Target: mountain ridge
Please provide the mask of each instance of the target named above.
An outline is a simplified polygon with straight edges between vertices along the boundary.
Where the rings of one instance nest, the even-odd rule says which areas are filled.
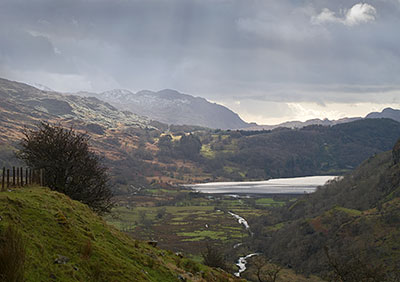
[[[77,95],[92,96],[97,97],[109,103],[122,110],[128,110],[141,116],[145,116],[157,121],[169,124],[182,125],[192,125],[218,129],[234,129],[245,128],[250,125],[242,120],[239,115],[228,108],[219,104],[210,102],[204,98],[181,93],[175,90],[169,89],[164,89],[156,92],[148,90],[142,90],[136,93],[123,89],[115,89],[100,93],[78,92]]]

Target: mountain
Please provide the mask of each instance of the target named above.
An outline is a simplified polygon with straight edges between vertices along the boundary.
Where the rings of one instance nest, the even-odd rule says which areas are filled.
[[[154,120],[169,124],[182,125],[193,125],[217,129],[236,129],[248,127],[250,125],[245,122],[235,113],[229,109],[221,105],[207,101],[206,99],[185,94],[179,93],[178,91],[167,89],[156,92],[145,90],[135,93],[125,90],[117,89],[97,94],[84,92],[77,93],[80,95],[89,96],[94,96],[111,104],[119,109],[128,110],[142,116],[146,116]]]
[[[141,128],[152,127],[149,120],[126,111],[124,112],[118,110],[109,104],[92,97],[81,97],[74,95],[65,95],[55,92],[43,91],[23,83],[15,82],[0,78],[0,134],[0,141],[5,136],[9,138],[21,136],[21,129],[26,126],[30,126],[42,120],[49,121],[63,122],[71,124],[75,122],[81,124],[90,125],[95,123],[95,127],[100,127],[104,129],[116,128],[121,126],[128,127],[136,127]]]
[[[99,216],[82,203],[72,200],[65,195],[43,187],[31,186],[22,188],[13,188],[0,194],[0,209],[1,213],[0,230],[0,251],[1,271],[5,270],[4,265],[12,265],[19,259],[18,253],[9,251],[4,246],[3,239],[10,243],[15,249],[23,244],[26,250],[25,265],[21,280],[14,280],[9,277],[3,277],[3,271],[1,281],[134,281],[242,281],[222,271],[213,269],[188,259],[180,257],[172,252],[153,247],[145,242],[137,241],[108,224]],[[4,232],[8,226],[13,226],[19,235]]]
[[[321,187],[314,193],[303,197],[281,208],[270,211],[269,215],[249,224],[262,231],[255,235],[255,239],[259,248],[267,257],[284,265],[289,265],[300,272],[317,274],[326,277],[328,281],[399,281],[400,277],[400,146],[400,139],[391,151],[382,153],[368,159],[352,172]]]
[[[366,119],[335,125],[330,127],[313,125],[298,129],[279,128],[269,131],[219,131],[189,126],[168,126],[160,123],[156,123],[127,111],[120,111],[115,107],[94,97],[84,97],[73,95],[65,95],[55,92],[42,91],[26,84],[0,79],[0,165],[12,166],[17,164],[14,154],[18,142],[23,136],[22,132],[24,127],[33,128],[35,124],[42,120],[63,125],[87,133],[91,138],[90,143],[94,151],[104,158],[105,165],[110,168],[110,173],[117,189],[127,191],[132,187],[147,186],[151,183],[183,183],[205,181],[210,179],[221,180],[243,180],[328,174],[339,175],[357,166],[368,156],[390,149],[400,135],[400,123],[390,119]],[[191,132],[194,138],[181,138]],[[126,95],[126,90],[112,95]]]
[[[386,108],[381,112],[373,112],[368,114],[365,118],[369,119],[372,118],[387,118],[395,120],[400,122],[400,110],[398,110],[390,108]]]
[[[300,128],[311,125],[315,125],[332,126],[338,124],[347,123],[362,119],[362,117],[353,117],[349,118],[347,117],[336,120],[322,119],[311,119],[303,122],[301,121],[289,121],[274,125],[260,125],[252,123],[247,127],[243,129],[247,130],[270,130],[281,127],[292,128]],[[372,112],[368,114],[364,117],[365,119],[384,118],[392,119],[396,121],[400,122],[400,110],[396,110],[391,108],[386,108],[381,112]]]
[[[352,118],[344,118],[336,120],[322,119],[311,119],[303,122],[301,121],[289,121],[274,125],[262,125],[252,124],[244,130],[250,130],[248,131],[254,130],[270,130],[281,127],[290,128],[300,128],[305,127],[311,125],[315,125],[330,126],[338,124],[346,123],[354,121],[361,119],[361,117],[354,117]]]
[[[158,131],[151,121],[127,111],[120,111],[109,104],[93,97],[82,97],[74,95],[65,95],[55,92],[43,91],[23,83],[16,82],[0,78],[0,165],[12,166],[18,164],[14,154],[19,141],[23,136],[24,128],[31,129],[37,124],[42,121],[73,128],[81,132],[86,132],[91,138],[91,146],[94,151],[103,157],[112,174],[116,173],[126,160],[130,158],[130,152],[138,147],[140,136],[145,136]],[[131,172],[130,176],[135,179],[135,183],[143,183],[141,166],[131,164],[138,161],[129,162]]]

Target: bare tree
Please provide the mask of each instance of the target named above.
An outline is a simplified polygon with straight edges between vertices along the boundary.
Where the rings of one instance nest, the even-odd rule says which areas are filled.
[[[268,262],[264,257],[260,256],[257,256],[252,259],[252,265],[255,267],[256,271],[256,275],[259,282],[275,282],[277,279],[279,274],[282,269],[282,267],[278,265]]]
[[[363,281],[369,282],[392,281],[396,280],[390,280],[388,276],[389,272],[383,264],[374,263],[368,258],[363,256],[360,252],[350,251],[342,251],[338,250],[334,253],[327,248],[329,247],[325,247],[324,249],[328,262],[331,271],[326,278],[330,281],[356,282]]]
[[[112,194],[106,169],[101,163],[101,159],[93,152],[89,149],[89,135],[75,132],[72,128],[68,129],[64,128],[60,125],[52,125],[48,123],[41,122],[35,130],[24,130],[24,137],[20,143],[21,149],[16,155],[21,159],[29,166],[35,169],[45,169],[45,173],[46,185],[52,189],[63,193],[74,199],[86,204],[98,213],[108,212],[112,206]]]

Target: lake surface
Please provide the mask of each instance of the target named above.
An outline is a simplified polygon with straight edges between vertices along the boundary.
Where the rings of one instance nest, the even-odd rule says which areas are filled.
[[[335,178],[337,176],[308,176],[306,177],[283,178],[260,181],[236,182],[213,182],[197,184],[185,185],[186,186],[202,193],[219,194],[301,194],[314,192],[318,186],[324,185],[327,181]]]

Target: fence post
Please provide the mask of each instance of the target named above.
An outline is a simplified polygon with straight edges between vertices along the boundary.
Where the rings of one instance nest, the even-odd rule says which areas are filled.
[[[22,166],[21,168],[20,166],[20,183],[22,188],[24,185],[23,170]]]
[[[26,168],[25,171],[25,184],[28,185],[29,185],[28,180],[28,168]]]
[[[11,170],[7,169],[7,188],[9,188],[10,184],[10,171]]]
[[[16,182],[15,175],[16,177],[15,172],[15,168],[13,165],[13,172],[12,177],[13,181],[12,184],[14,188],[16,186]]]
[[[39,176],[40,186],[43,186],[43,169],[40,169],[39,172],[40,173]]]
[[[5,169],[6,171],[5,167],[3,167],[2,174],[2,191],[6,190],[5,189]]]
[[[20,185],[20,177],[19,173],[20,171],[18,167],[16,169],[16,187],[19,187]]]
[[[32,174],[32,170],[33,169],[29,168],[29,182],[31,186],[33,181]]]

